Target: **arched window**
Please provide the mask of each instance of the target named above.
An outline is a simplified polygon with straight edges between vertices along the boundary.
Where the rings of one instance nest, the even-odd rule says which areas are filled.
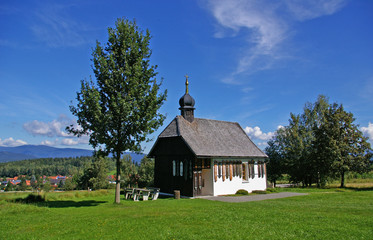
[[[222,164],[220,163],[218,163],[218,177],[221,178],[222,176]]]
[[[230,178],[229,177],[229,163],[228,163],[224,166],[226,166],[226,179]]]
[[[183,161],[180,161],[180,176],[183,176]]]
[[[173,169],[173,176],[176,176],[176,161],[174,160],[172,161]]]

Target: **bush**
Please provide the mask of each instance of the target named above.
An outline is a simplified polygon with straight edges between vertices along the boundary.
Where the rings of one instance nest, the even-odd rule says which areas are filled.
[[[236,194],[237,195],[248,195],[249,194],[248,191],[244,190],[245,189],[241,189],[237,191]]]
[[[257,194],[264,194],[268,193],[265,191],[259,190],[256,190],[252,191],[252,193]]]
[[[267,188],[266,192],[271,193],[275,193],[279,191],[275,188]]]

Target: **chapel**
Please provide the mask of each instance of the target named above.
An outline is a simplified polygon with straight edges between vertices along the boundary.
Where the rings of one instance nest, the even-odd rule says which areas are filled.
[[[186,76],[186,89],[185,93],[179,100],[181,115],[175,117],[161,133],[147,156],[155,159],[154,180],[155,187],[160,188],[161,192],[173,194],[175,190],[179,190],[181,195],[193,197],[200,196],[213,196],[231,194],[235,194],[237,190],[243,189],[249,192],[256,190],[266,190],[266,171],[265,160],[268,156],[260,150],[251,140],[238,123],[198,118],[194,118],[195,102],[194,98],[189,95],[189,87],[188,76]]]

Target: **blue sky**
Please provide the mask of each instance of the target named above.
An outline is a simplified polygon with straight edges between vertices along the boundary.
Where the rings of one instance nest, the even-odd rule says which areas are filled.
[[[153,50],[152,63],[158,65],[158,79],[164,78],[163,89],[168,89],[168,98],[161,110],[167,117],[164,125],[152,135],[154,139],[179,112],[178,100],[185,92],[185,74],[189,75],[190,93],[196,100],[195,117],[238,122],[255,142],[262,148],[280,125],[287,125],[290,113],[301,113],[305,102],[314,102],[319,94],[327,95],[331,102],[342,103],[347,110],[353,113],[364,134],[373,140],[373,1],[365,0],[345,1],[341,0],[309,1],[286,0],[282,1],[195,0],[187,1],[118,1],[100,1],[94,0],[74,1],[0,1],[0,146],[16,146],[24,144],[41,144],[59,147],[89,148],[86,138],[77,139],[63,132],[66,125],[75,122],[68,108],[80,87],[80,80],[93,75],[91,67],[91,53],[97,39],[104,44],[107,39],[107,27],[113,27],[117,18],[135,19],[142,29],[148,28],[152,35],[151,46]],[[143,144],[145,154],[149,151],[154,141]]]

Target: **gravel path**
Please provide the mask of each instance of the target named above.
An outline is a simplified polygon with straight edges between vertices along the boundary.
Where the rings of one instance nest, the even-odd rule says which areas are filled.
[[[215,196],[201,197],[201,198],[215,201],[230,202],[243,202],[258,201],[270,199],[274,199],[290,197],[297,196],[308,195],[305,193],[301,193],[285,192],[280,192],[282,193],[261,194],[245,196],[227,197],[229,196]]]

